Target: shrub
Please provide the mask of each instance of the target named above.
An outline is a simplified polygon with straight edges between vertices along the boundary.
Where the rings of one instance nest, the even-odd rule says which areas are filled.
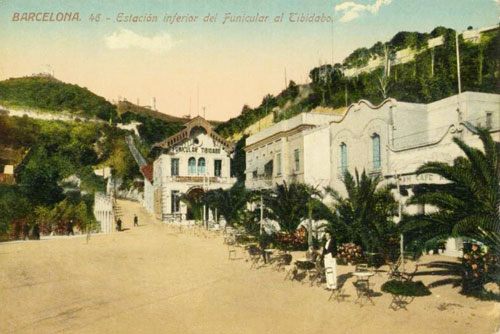
[[[397,295],[410,296],[426,296],[431,294],[430,290],[420,281],[415,282],[411,281],[390,280],[384,283],[381,288],[382,291],[388,293]]]
[[[349,263],[354,264],[360,263],[365,261],[365,257],[362,250],[360,246],[350,243],[346,243],[339,247],[338,246],[338,251],[337,260],[339,264],[343,264],[345,265]]]
[[[491,281],[498,281],[498,276],[500,265],[500,257],[496,254],[488,253],[477,244],[473,244],[469,247],[464,247],[464,254],[462,259],[463,269],[462,290],[466,293],[479,291],[483,291],[483,285]]]
[[[300,229],[293,232],[280,232],[276,234],[276,243],[278,248],[286,250],[307,250],[307,242],[306,233],[304,229]]]

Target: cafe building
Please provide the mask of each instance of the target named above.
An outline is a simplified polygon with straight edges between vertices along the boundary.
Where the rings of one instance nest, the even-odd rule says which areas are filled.
[[[424,205],[404,205],[411,195],[426,185],[448,182],[432,174],[417,175],[416,171],[424,162],[435,161],[450,163],[463,153],[453,141],[453,137],[459,137],[471,146],[482,148],[476,127],[488,127],[495,141],[500,141],[500,94],[466,92],[428,104],[407,103],[388,98],[377,106],[363,99],[351,105],[340,115],[319,116],[312,113],[304,113],[276,124],[246,139],[246,186],[253,189],[270,188],[281,182],[303,182],[319,189],[329,186],[343,195],[347,196],[343,180],[345,172],[365,171],[372,176],[378,176],[386,183],[399,184],[400,192],[395,194],[395,198],[403,203],[404,212],[410,214],[426,212],[435,209]],[[445,254],[455,256],[460,254],[461,240],[449,239]]]

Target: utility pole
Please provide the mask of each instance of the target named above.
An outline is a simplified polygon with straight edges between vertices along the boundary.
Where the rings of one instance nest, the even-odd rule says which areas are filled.
[[[456,45],[456,50],[457,66],[457,70],[458,88],[458,93],[460,96],[461,92],[461,83],[460,64],[460,59],[459,46],[458,31],[456,31],[456,37],[455,35]]]
[[[309,201],[309,219],[308,226],[309,224],[308,239],[308,247],[309,247],[313,246],[312,229],[312,194],[311,197]]]

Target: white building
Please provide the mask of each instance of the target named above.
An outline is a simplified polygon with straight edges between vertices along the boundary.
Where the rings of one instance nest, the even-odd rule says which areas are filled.
[[[330,186],[341,193],[346,193],[342,178],[344,171],[364,170],[373,175],[379,175],[388,182],[396,183],[397,178],[407,194],[403,199],[403,203],[412,193],[412,188],[419,184],[446,182],[438,179],[436,175],[416,175],[416,169],[427,161],[441,161],[450,163],[463,152],[452,141],[453,136],[459,136],[472,146],[481,147],[481,142],[475,134],[475,126],[482,126],[490,129],[496,141],[500,141],[500,95],[481,93],[467,92],[428,104],[404,103],[389,98],[376,107],[364,100],[349,106],[341,117],[324,115],[321,119],[314,114],[305,113],[275,125],[247,138],[246,145],[246,187],[251,188],[272,187],[274,183],[287,182],[303,182],[315,186]],[[449,245],[448,255],[457,255],[459,245]],[[408,213],[425,211],[425,207],[405,207]]]
[[[153,145],[153,149],[159,150],[160,154],[153,164],[142,168],[142,172],[145,176],[144,205],[147,210],[155,214],[158,219],[164,221],[193,219],[191,210],[180,200],[180,196],[184,194],[190,197],[196,197],[208,190],[221,188],[226,189],[231,187],[237,180],[230,175],[230,158],[235,146],[217,134],[209,122],[199,116],[186,123],[184,129],[161,142]]]
[[[292,118],[282,121],[255,134],[250,136],[246,139],[246,187],[252,189],[267,188],[284,181],[306,183],[325,186],[329,184],[330,178],[330,172],[329,163],[325,165],[324,161],[329,161],[328,155],[329,137],[329,123],[334,120],[340,120],[342,116],[325,114],[307,113],[302,113]]]

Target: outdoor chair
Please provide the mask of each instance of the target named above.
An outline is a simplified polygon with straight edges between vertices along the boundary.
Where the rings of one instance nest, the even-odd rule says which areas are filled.
[[[320,286],[323,281],[326,281],[325,274],[325,268],[323,265],[321,258],[320,259],[319,255],[314,263],[314,268],[310,269],[308,272],[310,284],[311,286],[315,283]]]
[[[276,256],[273,260],[274,265],[274,269],[277,271],[279,271],[283,270],[285,266],[289,266],[292,260],[292,255],[290,254],[284,253]]]
[[[336,287],[332,287],[327,285],[326,288],[327,290],[331,291],[330,297],[329,297],[328,301],[329,301],[333,298],[338,302],[344,301],[346,296],[344,293],[345,289],[343,287],[343,282],[342,284],[338,281],[337,280],[337,285]],[[334,273],[333,269],[329,267],[325,269],[325,276],[329,274],[334,274]]]
[[[235,242],[233,241],[229,241],[227,242],[228,252],[228,258],[229,260],[237,258],[236,257],[236,253]]]
[[[402,280],[407,282],[412,281],[418,270],[419,264],[415,264],[415,269],[411,272],[402,272],[400,273],[400,277]]]
[[[389,262],[388,265],[389,266],[388,277],[390,279],[397,279],[401,277],[400,268],[402,264],[402,258],[400,255],[397,260],[394,262]]]
[[[369,270],[368,265],[366,264],[357,264],[355,268],[355,271],[358,272],[368,272]]]
[[[388,307],[395,311],[402,309],[403,309],[407,311],[409,310],[405,307],[408,305],[414,300],[415,296],[407,296],[396,294],[392,294],[392,300],[390,305]]]
[[[308,262],[296,261],[295,264],[295,268],[296,268],[293,279],[297,279],[298,280],[299,275],[304,275],[304,278],[307,277],[311,277],[312,275],[311,271],[315,270],[316,266],[314,262],[306,261]],[[303,278],[300,282],[304,283],[304,279]]]
[[[291,280],[295,280],[297,277],[298,272],[298,268],[297,268],[296,264],[291,264],[293,265],[289,266],[288,270],[286,270],[286,274],[284,280],[288,280],[287,279]]]
[[[255,246],[252,246],[248,248],[248,252],[251,263],[251,265],[250,269],[254,269],[252,268],[258,269],[259,267],[259,263],[261,258],[262,252],[259,247]]]
[[[355,286],[356,290],[357,298],[355,302],[355,303],[360,305],[360,307],[364,306],[367,302],[369,302],[373,305],[375,305],[372,299],[371,298],[373,292],[372,288],[374,284],[370,284],[368,280],[358,280],[352,283]]]

